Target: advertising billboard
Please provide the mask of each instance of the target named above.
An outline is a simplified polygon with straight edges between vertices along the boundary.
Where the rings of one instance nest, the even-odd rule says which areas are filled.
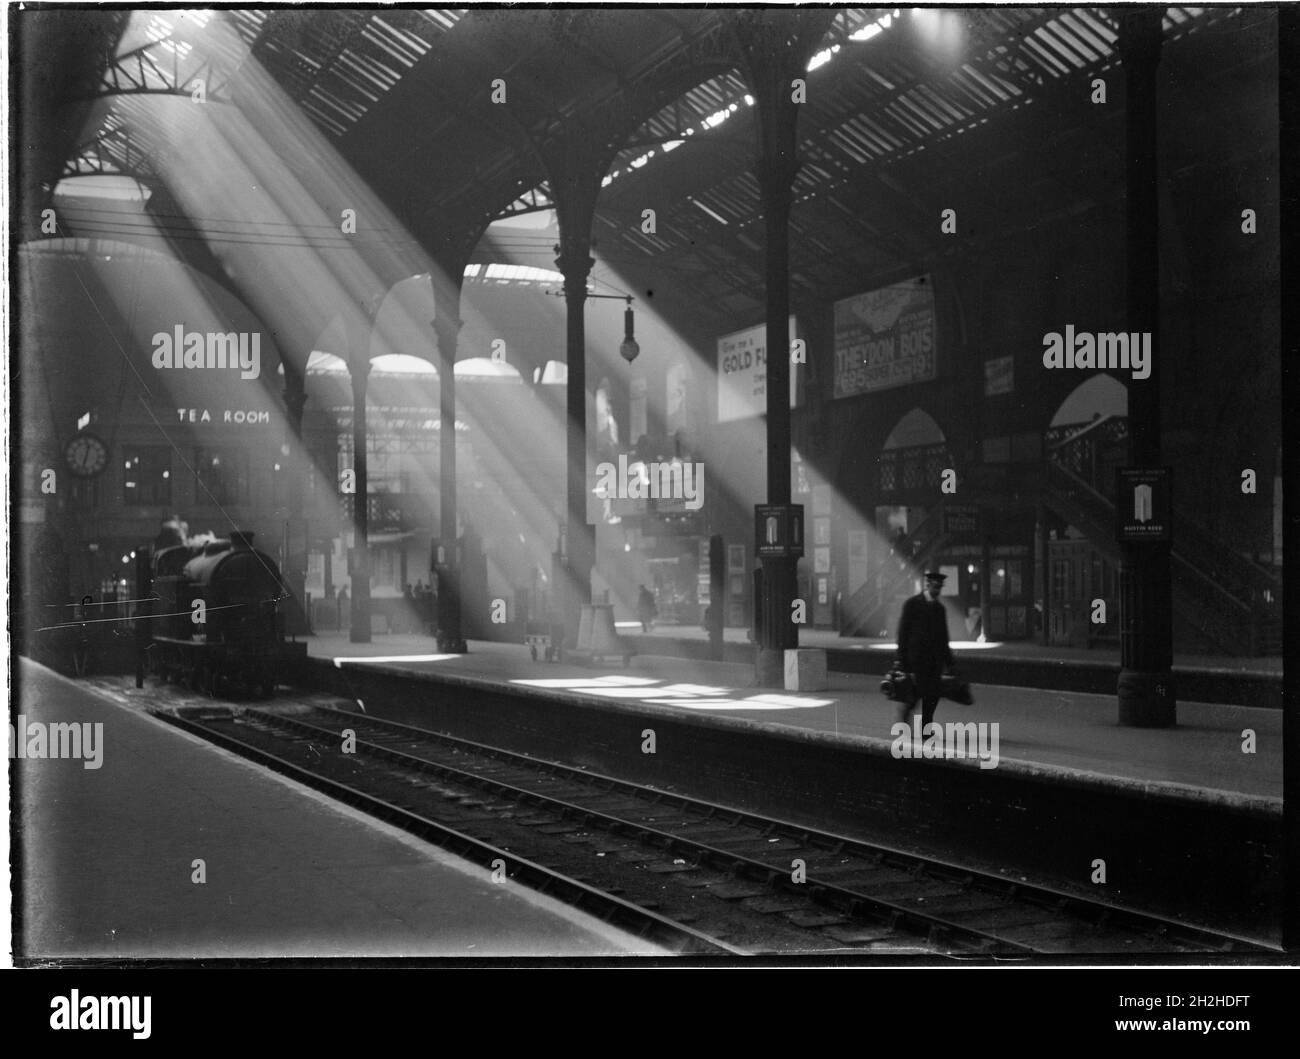
[[[723,336],[718,341],[717,371],[718,387],[718,422],[757,417],[766,414],[766,324],[759,325]],[[791,364],[790,379],[790,408],[796,407],[798,374],[803,365]],[[792,344],[798,336],[796,318],[792,315],[789,319],[789,339]]]
[[[929,276],[922,276],[873,291],[852,296],[834,304],[834,398],[840,398],[878,391],[936,378],[936,326],[932,285]]]

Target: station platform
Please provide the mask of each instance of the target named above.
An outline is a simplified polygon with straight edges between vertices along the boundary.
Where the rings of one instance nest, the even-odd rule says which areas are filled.
[[[492,883],[485,872],[468,863],[37,665],[21,657],[14,664],[16,711],[28,726],[56,722],[103,726],[99,738],[82,746],[83,760],[16,759],[13,811],[17,819],[14,940],[16,960],[322,957],[512,957],[662,955],[662,950],[522,886]],[[196,860],[203,861],[204,883],[195,882]]]
[[[1052,661],[1065,663],[1118,664],[1118,651],[1049,645],[1023,639],[1001,642],[958,641],[957,649],[967,653],[978,652],[981,657],[1000,658],[1021,661]],[[1279,656],[1251,657],[1182,653],[1173,655],[1174,668],[1190,671],[1222,671],[1263,676],[1281,676],[1284,660]],[[847,637],[826,629],[800,629],[800,645],[840,651],[893,651],[893,641],[887,638]],[[623,631],[653,639],[707,642],[707,633],[702,629],[689,626],[656,625],[647,634],[634,627],[639,623],[619,622]],[[724,641],[749,644],[748,630],[739,628],[724,629]]]
[[[826,691],[800,693],[756,686],[754,665],[650,654],[649,638],[638,639],[636,657],[591,665],[534,661],[525,644],[471,640],[466,655],[439,654],[427,635],[375,635],[368,645],[338,635],[309,638],[307,670],[313,688],[358,701],[368,713],[825,831],[990,873],[1013,874],[1071,893],[1277,944],[1283,880],[1282,710],[1179,699],[1176,725],[1162,730],[1120,727],[1113,681],[1107,694],[978,682],[958,646],[959,664],[973,680],[974,705],[941,702],[934,720],[945,727],[946,743],[925,754],[917,719],[907,735],[895,734],[896,706],[879,691],[880,676],[831,670]]]
[[[940,722],[998,722],[1000,765],[1088,776],[1126,786],[1159,787],[1201,798],[1212,797],[1279,809],[1282,792],[1282,713],[1273,709],[1180,700],[1177,725],[1171,729],[1143,729],[1118,726],[1115,695],[974,684],[975,704],[967,707],[941,701],[935,719]],[[596,666],[532,661],[526,645],[474,640],[465,655],[440,655],[428,635],[376,634],[368,644],[352,644],[344,632],[307,637],[309,657],[473,681],[640,706],[651,712],[665,709],[829,736],[848,742],[890,740],[896,707],[879,692],[879,676],[830,671],[827,692],[797,694],[754,685],[753,665],[647,653],[661,643],[672,647],[670,637],[630,637],[640,652],[625,669],[619,660]],[[1255,731],[1255,753],[1242,753],[1243,729]],[[815,635],[800,638],[804,646],[820,646]],[[965,667],[966,654],[957,647],[959,666]],[[619,684],[628,679],[647,683]]]
[[[1027,641],[959,640],[954,622],[949,622],[951,642],[966,677],[975,683],[1112,696],[1117,685],[1120,668],[1119,649],[1071,647]],[[1171,673],[1177,700],[1282,709],[1282,656],[1251,657],[1177,653],[1173,656]],[[644,633],[638,621],[625,617],[615,622],[618,632],[641,654],[752,665],[754,647],[747,628],[726,628],[717,658],[703,629],[696,625],[658,624]],[[800,646],[825,649],[829,671],[883,677],[897,651],[891,637],[842,637],[832,630],[801,627]],[[525,638],[517,625],[497,627],[490,638],[495,642],[519,643]],[[405,634],[411,630],[375,622],[374,638],[385,639],[392,633]],[[320,628],[320,635],[347,638],[349,633]]]
[[[1120,667],[1119,649],[1072,647],[1021,640],[960,640],[950,621],[951,643],[969,679],[981,683],[1108,695],[1114,692]],[[1178,653],[1172,657],[1172,675],[1179,700],[1281,708],[1283,659],[1279,656],[1249,657]],[[826,649],[829,670],[883,676],[896,652],[892,637],[842,637],[831,630],[801,628],[800,646]],[[646,653],[674,654],[686,657],[707,657],[709,649],[704,629],[688,626],[655,626],[648,634],[640,632],[639,623],[627,620],[618,623],[621,632],[636,641]],[[754,651],[746,629],[726,629],[723,645],[723,660],[749,662]]]

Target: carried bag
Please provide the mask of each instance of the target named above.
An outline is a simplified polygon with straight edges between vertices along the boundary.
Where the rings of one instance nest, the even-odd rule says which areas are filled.
[[[974,698],[969,682],[953,670],[949,670],[942,676],[941,681],[940,693],[941,697],[963,705],[974,705]]]
[[[915,703],[918,697],[913,682],[907,673],[903,671],[899,663],[895,661],[879,686],[881,691],[889,700],[910,705]]]

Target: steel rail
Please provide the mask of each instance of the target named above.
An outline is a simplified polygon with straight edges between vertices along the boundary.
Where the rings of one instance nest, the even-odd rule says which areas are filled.
[[[690,954],[747,955],[741,950],[579,881],[336,780],[318,774],[285,759],[195,721],[164,711],[150,710],[153,715],[181,729],[267,767],[323,793],[445,848],[479,865],[490,868],[493,860],[500,859],[512,869],[512,875],[528,886],[652,942]]]
[[[356,748],[415,771],[432,773],[521,802],[547,809],[562,817],[575,818],[594,823],[614,833],[631,836],[677,852],[690,853],[701,862],[722,867],[773,886],[789,875],[788,869],[585,806],[522,788],[491,777],[466,771],[357,738]],[[782,891],[859,915],[866,914],[885,925],[930,937],[958,938],[980,952],[994,950],[1032,956],[1048,951],[1010,940],[940,917],[809,876],[806,883],[781,885]],[[296,718],[251,709],[245,713],[264,724],[319,737],[338,738],[339,732],[319,727]]]
[[[914,854],[784,820],[774,818],[533,757],[470,740],[348,710],[313,704],[310,709],[366,725],[390,730],[410,738],[459,747],[534,771],[546,772],[586,785],[625,793],[643,801],[652,801],[711,818],[727,818],[733,823],[789,838],[836,853],[881,860],[882,864],[955,882],[976,884],[985,892],[1041,906],[1096,926],[1128,930],[1180,944],[1221,951],[1282,952],[1279,947],[1235,933],[1193,925],[1155,913],[1088,898],[1044,884],[1020,882],[930,856]],[[765,871],[788,875],[788,871],[763,865]],[[272,717],[280,724],[282,717],[255,710],[249,712]],[[817,883],[836,890],[832,883]],[[806,885],[815,885],[811,875]]]

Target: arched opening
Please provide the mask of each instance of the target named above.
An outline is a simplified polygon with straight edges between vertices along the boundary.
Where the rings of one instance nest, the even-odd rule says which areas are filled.
[[[914,408],[901,417],[884,442],[879,460],[879,502],[876,513],[876,528],[890,543],[913,533],[933,508],[933,498],[938,495],[944,468],[952,466],[944,433],[932,416],[920,408]]]
[[[1061,402],[1044,436],[1047,467],[1048,508],[1055,510],[1046,523],[1046,577],[1047,599],[1044,617],[1048,642],[1065,646],[1117,648],[1118,574],[1112,549],[1104,547],[1099,535],[1110,529],[1103,504],[1114,499],[1116,469],[1128,461],[1127,387],[1113,376],[1101,374],[1082,382]],[[1115,612],[1110,620],[1093,620],[1109,611]],[[1068,519],[1062,512],[1077,512]]]
[[[1063,468],[1103,496],[1112,498],[1116,466],[1121,466],[1127,458],[1128,421],[1127,416],[1127,390],[1123,383],[1108,375],[1097,375],[1076,387],[1059,406],[1045,435],[1045,451],[1054,467]]]
[[[936,420],[919,406],[903,414],[886,437],[877,460],[878,486],[872,524],[875,532],[857,531],[850,536],[848,554],[849,607],[845,617],[845,631],[855,635],[892,636],[903,601],[919,588],[921,572],[937,557],[937,548],[941,546],[942,514],[938,504],[944,469],[953,466],[945,435]],[[959,587],[955,577],[944,595]]]
[[[1051,421],[1051,428],[1073,424],[1086,424],[1099,417],[1106,416],[1125,418],[1127,414],[1127,387],[1111,375],[1099,374],[1080,384],[1062,401]]]

